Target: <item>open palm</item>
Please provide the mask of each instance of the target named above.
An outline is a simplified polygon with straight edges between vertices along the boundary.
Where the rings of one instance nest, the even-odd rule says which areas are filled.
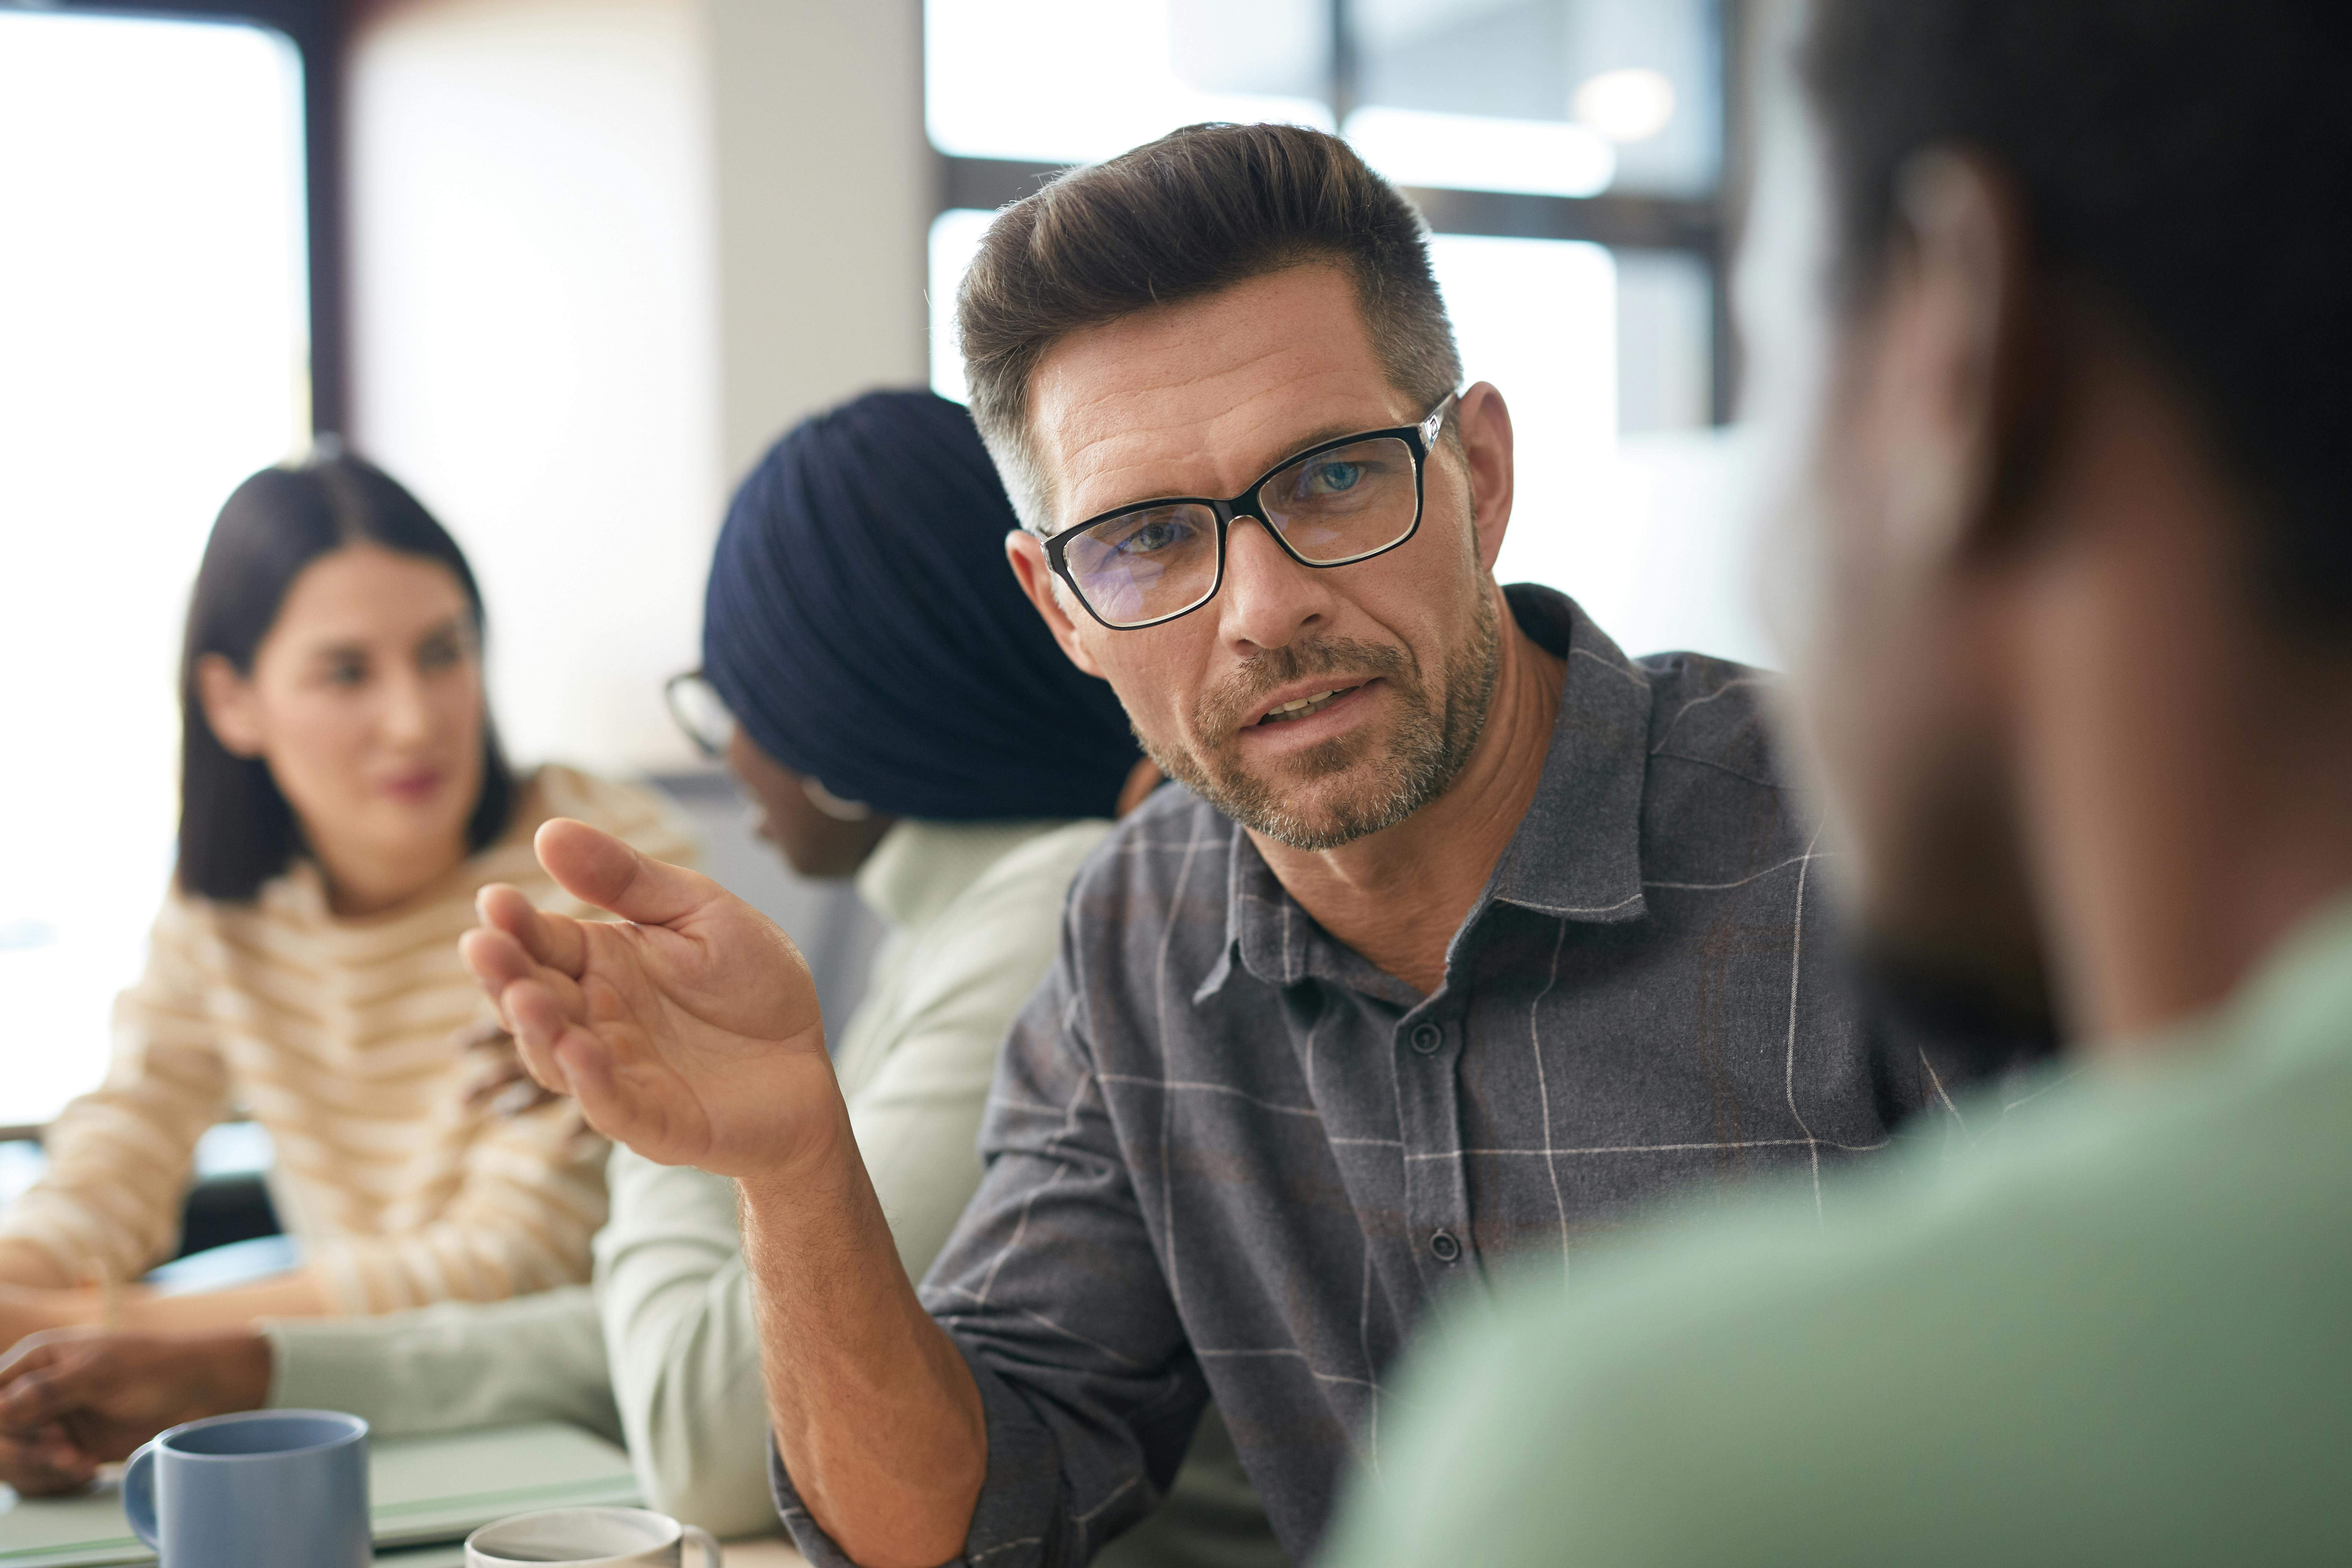
[[[576,898],[621,917],[619,921],[582,921],[539,911],[513,887],[487,887],[477,900],[482,925],[463,939],[464,958],[500,1008],[527,1069],[542,1084],[575,1097],[591,1126],[652,1160],[738,1176],[771,1171],[836,1132],[843,1120],[813,980],[802,955],[777,925],[704,876],[642,856],[616,838],[576,821],[557,818],[540,828],[535,848],[549,874]]]

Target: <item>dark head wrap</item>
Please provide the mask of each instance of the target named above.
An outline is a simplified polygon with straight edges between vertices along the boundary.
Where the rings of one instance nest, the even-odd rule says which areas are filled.
[[[704,673],[753,742],[788,768],[878,812],[948,822],[1108,816],[1139,752],[1109,686],[1071,666],[1021,590],[1003,551],[1016,517],[966,409],[928,392],[876,392],[798,425],[767,451],[736,492],[717,545],[706,597]]]

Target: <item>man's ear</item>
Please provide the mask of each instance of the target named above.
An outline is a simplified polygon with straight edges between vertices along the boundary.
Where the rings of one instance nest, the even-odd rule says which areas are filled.
[[[206,721],[222,746],[233,755],[248,760],[259,756],[264,749],[264,734],[251,680],[238,672],[227,658],[216,652],[201,656],[195,669],[197,694]]]
[[[1468,475],[1481,567],[1491,574],[1511,518],[1515,487],[1514,436],[1509,413],[1500,392],[1489,383],[1480,382],[1461,395],[1456,405],[1455,418]]]
[[[1045,557],[1041,540],[1024,529],[1009,532],[1004,540],[1008,560],[1023,589],[1071,662],[1086,674],[1103,679],[1103,673],[1081,644],[1074,620],[1062,605],[1056,590],[1058,581]]]
[[[1887,500],[1889,536],[1897,550],[1916,560],[1955,561],[1997,546],[2036,444],[2026,428],[2034,398],[2048,393],[2032,363],[2025,298],[2025,226],[2016,196],[1998,172],[1977,157],[1933,150],[1913,159],[1897,177],[1893,249],[1883,310],[1877,395],[1892,445]]]

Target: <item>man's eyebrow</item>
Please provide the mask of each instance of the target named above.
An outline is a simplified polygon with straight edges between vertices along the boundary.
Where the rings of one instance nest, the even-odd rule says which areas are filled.
[[[1261,477],[1269,476],[1300,455],[1325,443],[1381,429],[1403,428],[1407,426],[1367,426],[1352,421],[1327,425],[1292,439],[1284,446],[1272,464],[1258,470]],[[1099,517],[1177,498],[1171,492],[1160,491],[1122,501],[1105,510],[1087,514],[1090,517]],[[1065,531],[1065,525],[1049,531],[1045,538]]]
[[[1350,422],[1327,426],[1299,437],[1286,447],[1283,456],[1276,459],[1277,466],[1311,447],[1346,437],[1366,433],[1367,427]],[[1381,426],[1369,428],[1388,428]]]

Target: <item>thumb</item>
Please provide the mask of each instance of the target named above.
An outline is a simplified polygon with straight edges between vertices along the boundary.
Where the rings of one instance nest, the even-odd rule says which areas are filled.
[[[566,892],[626,920],[645,924],[672,925],[704,906],[719,890],[718,884],[698,873],[646,857],[613,835],[571,818],[553,818],[540,826],[534,845],[541,864]]]

